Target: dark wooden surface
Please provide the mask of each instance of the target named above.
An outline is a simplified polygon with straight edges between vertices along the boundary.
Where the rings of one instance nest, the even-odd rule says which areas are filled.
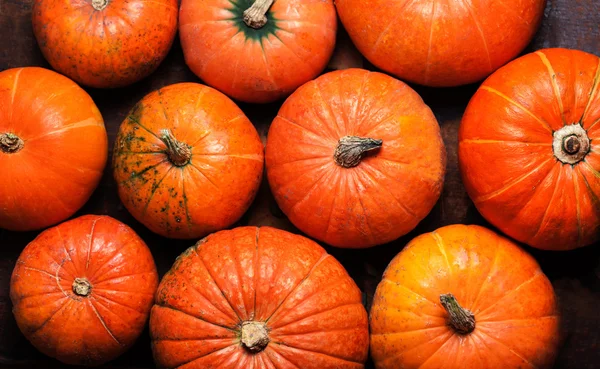
[[[386,266],[408,241],[417,235],[445,225],[460,223],[490,226],[477,212],[463,188],[458,171],[457,156],[457,129],[464,109],[477,86],[472,85],[453,89],[434,89],[415,87],[437,116],[448,152],[448,165],[444,191],[439,201],[428,217],[410,234],[390,244],[366,250],[353,250],[327,249],[343,263],[364,293],[365,303],[369,306],[376,286]],[[560,301],[563,314],[563,342],[556,368],[581,369],[600,369],[600,244],[567,253],[543,252],[526,247],[536,258],[552,282]],[[9,294],[10,275],[21,250],[36,236],[38,232],[16,233],[0,230],[0,368],[60,368],[65,366],[41,355],[25,339],[19,331],[12,315]],[[600,0],[549,0],[542,27],[526,52],[547,47],[564,47],[578,49],[600,55]],[[176,40],[171,52],[155,73],[133,86],[111,91],[87,89],[103,114],[112,147],[118,127],[131,107],[146,94],[160,87],[182,81],[199,81],[185,65],[179,41]],[[31,30],[31,0],[0,0],[0,70],[15,67],[35,65],[49,67],[39,51]],[[194,241],[175,241],[155,236],[132,218],[120,203],[110,170],[107,166],[100,186],[86,205],[78,214],[105,214],[110,215],[132,226],[151,248],[161,275],[168,270],[178,255]],[[271,196],[267,184],[263,183],[259,196],[239,225],[270,225],[297,232],[278,210]],[[147,329],[130,351],[105,368],[154,368]],[[240,105],[258,129],[264,141],[270,123],[276,114],[281,103],[260,106]],[[332,62],[332,66],[362,66],[373,69],[369,64],[358,58],[348,46],[348,41],[341,38],[338,51]],[[369,361],[367,368],[374,368]]]

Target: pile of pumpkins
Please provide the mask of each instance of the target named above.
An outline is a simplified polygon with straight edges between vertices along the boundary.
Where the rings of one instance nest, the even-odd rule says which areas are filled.
[[[470,101],[459,131],[459,161],[465,187],[477,208],[488,221],[514,240],[546,250],[567,250],[595,243],[600,235],[600,68],[600,58],[577,50],[546,49],[514,59],[531,40],[542,19],[545,0],[444,1],[323,0],[183,0],[179,10],[177,0],[35,0],[32,25],[43,55],[57,72],[31,66],[0,72],[0,228],[17,231],[46,229],[21,253],[12,276],[10,294],[18,327],[37,349],[67,364],[99,365],[118,357],[134,343],[149,319],[154,359],[160,368],[363,369],[369,350],[377,368],[551,368],[559,346],[559,314],[553,288],[534,259],[512,241],[479,226],[451,225],[414,238],[389,265],[379,284],[369,316],[362,304],[360,291],[341,264],[311,239],[269,227],[228,229],[246,212],[257,193],[264,167],[276,202],[294,225],[312,239],[340,248],[365,248],[387,243],[411,231],[430,211],[442,192],[446,163],[445,149],[434,114],[411,87],[389,75],[355,68],[320,75],[334,51],[338,15],[357,48],[376,67],[399,78],[426,86],[449,87],[485,80]],[[153,232],[171,238],[201,240],[182,254],[160,282],[150,250],[129,226],[107,216],[87,215],[62,223],[84,205],[100,181],[108,156],[108,139],[100,111],[79,84],[99,88],[127,86],[151,74],[167,54],[178,28],[187,66],[207,84],[181,83],[155,90],[133,107],[121,126],[114,145],[112,167],[120,198],[129,212]],[[286,98],[269,131],[265,150],[252,123],[231,99],[260,104]]]

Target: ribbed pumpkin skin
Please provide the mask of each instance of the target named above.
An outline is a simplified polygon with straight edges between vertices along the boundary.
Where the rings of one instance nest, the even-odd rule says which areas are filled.
[[[439,369],[484,369],[551,368],[556,356],[559,337],[559,315],[552,286],[533,258],[513,243],[482,227],[476,226],[452,225],[414,238],[390,263],[376,292],[370,314],[371,340],[371,354],[377,369]],[[463,308],[468,309],[474,314],[476,323],[474,331],[465,335],[458,334],[448,324],[448,314],[440,303],[440,294],[452,293]]]
[[[29,341],[41,352],[68,364],[79,365],[99,365],[118,357],[130,347],[141,333],[146,323],[158,283],[158,276],[151,253],[143,241],[127,225],[107,216],[86,215],[61,224],[43,232],[22,251],[12,275],[10,295],[17,324]],[[92,286],[87,296],[77,295],[73,289],[75,278],[86,278]]]
[[[0,73],[0,135],[15,134],[23,143],[21,150],[5,153],[0,142],[0,172],[2,176],[0,183],[0,228],[16,231],[26,231],[44,228],[62,221],[71,216],[85,204],[99,183],[107,160],[107,136],[101,114],[89,95],[72,81],[62,75],[43,68],[27,67],[6,70]]]
[[[362,369],[368,353],[368,329],[367,314],[361,302],[361,292],[342,266],[320,246],[306,238],[273,228],[242,227],[212,234],[182,254],[161,282],[151,314],[150,327],[154,357],[158,367],[165,368],[204,369],[210,368],[229,369],[241,368],[248,369]],[[245,321],[267,322],[270,341],[263,351],[251,355],[240,342],[239,326]]]
[[[276,0],[267,14],[268,23],[262,29],[252,29],[243,22],[243,12],[253,4],[253,0],[182,0],[180,12],[180,36],[186,63],[194,73],[209,85],[235,99],[247,102],[258,103],[272,102],[288,95],[301,85],[317,76],[326,66],[334,50],[337,24],[336,11],[332,0]]]
[[[266,149],[266,169],[271,189],[279,205],[295,226],[312,237],[337,247],[362,248],[389,242],[411,231],[430,211],[440,196],[445,172],[446,155],[438,124],[433,114],[417,93],[405,84],[386,75],[358,69],[350,69],[328,73],[304,85],[291,95],[281,108],[269,131]],[[357,167],[345,168],[337,165],[333,157],[338,141],[347,135],[383,139],[383,148],[366,155]]]
[[[600,100],[600,58],[580,51],[561,49],[545,49],[519,58],[496,72],[486,80],[471,100],[461,123],[459,134],[459,161],[465,187],[480,212],[487,220],[509,236],[537,248],[552,250],[566,250],[591,244],[599,239],[600,233]],[[590,150],[582,160],[572,165],[558,160],[553,150],[553,139],[561,129],[580,123],[590,140]]]
[[[438,87],[456,86],[479,81],[518,55],[530,42],[541,22],[546,1],[541,0],[373,0],[335,0],[339,16],[355,45],[368,60],[379,68],[402,79],[424,85]]]
[[[226,96],[209,87],[193,83],[181,83],[162,88],[144,97],[133,109],[121,125],[115,144],[113,159],[114,176],[117,182],[120,199],[134,217],[155,233],[172,238],[200,238],[212,232],[228,227],[239,219],[249,207],[257,192],[261,181],[264,163],[263,145],[255,128],[239,108]],[[175,138],[191,148],[192,156],[190,162],[183,166],[176,166],[166,153],[167,147],[160,137],[163,129],[169,129]]]
[[[93,4],[103,0],[34,0],[32,18],[34,33],[43,54],[54,69],[82,84],[98,88],[122,87],[133,83],[145,77],[154,71],[167,54],[173,42],[177,29],[177,12],[178,4],[176,0],[106,0],[106,7],[101,10],[96,10]]]

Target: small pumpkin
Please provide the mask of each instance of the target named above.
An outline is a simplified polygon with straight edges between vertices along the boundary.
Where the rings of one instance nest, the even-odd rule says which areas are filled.
[[[562,49],[545,49],[523,56],[497,71],[484,82],[470,101],[459,130],[459,161],[465,187],[480,213],[492,224],[511,237],[537,248],[552,250],[567,250],[591,244],[600,239],[600,59],[596,56],[581,51]]]
[[[411,241],[389,264],[376,291],[370,313],[371,341],[371,354],[377,369],[498,368],[510,369],[525,368],[551,369],[556,356],[559,342],[559,313],[552,285],[531,256],[510,241],[482,227],[476,226],[452,225],[419,236]]]
[[[10,295],[13,305],[13,312],[19,327],[28,340],[41,352],[68,364],[79,365],[99,365],[118,357],[130,347],[141,333],[146,323],[158,283],[158,276],[151,253],[145,244],[132,229],[111,217],[87,215],[69,221],[44,231],[24,249],[17,261],[10,283]]]
[[[116,139],[113,157],[114,176],[117,182],[119,195],[124,205],[135,218],[155,233],[172,238],[198,238],[232,225],[246,212],[257,193],[262,177],[264,161],[263,154],[263,145],[255,128],[244,114],[229,98],[212,88],[194,83],[181,83],[165,87],[147,95],[134,107],[122,124]]]
[[[435,117],[416,92],[405,84],[389,76],[358,69],[349,69],[328,73],[304,85],[288,98],[270,127],[266,149],[266,163],[268,179],[276,201],[295,226],[312,237],[334,246],[352,248],[363,248],[389,242],[409,232],[430,212],[440,195],[443,183],[446,160],[445,149]]]
[[[0,228],[16,231],[27,231],[41,229],[63,221],[71,216],[85,204],[99,183],[107,160],[107,135],[101,114],[89,95],[72,81],[62,75],[46,69],[34,67],[10,69],[0,72],[0,172],[2,176],[0,183]]]
[[[368,329],[367,314],[362,304],[361,292],[341,264],[316,243],[306,238],[273,228],[242,227],[212,234],[182,254],[161,281],[151,313],[150,326],[153,353],[157,366],[163,368],[280,369],[363,369],[368,353]]]
[[[444,87],[462,85],[479,81],[518,55],[531,41],[542,20],[546,0],[486,0],[482,1],[462,0],[439,1],[435,0],[369,0],[335,0],[337,10],[343,24],[356,46],[367,59],[377,67],[402,79],[427,86]]]
[[[180,36],[186,63],[194,73],[209,85],[237,100],[255,103],[271,102],[287,96],[302,84],[314,78],[324,70],[334,50],[337,24],[336,11],[332,0],[182,0],[180,12]]]
[[[35,0],[33,4],[32,19],[34,33],[43,55],[54,69],[80,83],[91,87],[102,88],[122,87],[138,81],[152,73],[166,56],[173,42],[177,29],[177,12],[178,4],[176,0],[65,0]]]

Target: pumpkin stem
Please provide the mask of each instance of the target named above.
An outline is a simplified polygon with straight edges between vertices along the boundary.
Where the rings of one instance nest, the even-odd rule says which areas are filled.
[[[167,152],[169,159],[174,165],[178,166],[182,166],[186,165],[190,162],[192,154],[191,149],[188,145],[175,139],[172,133],[169,129],[164,129],[160,131],[161,135],[161,139],[167,147]]]
[[[90,292],[92,287],[89,281],[85,278],[76,278],[73,283],[72,285],[72,289],[73,291],[76,295],[85,297],[89,295]]]
[[[553,145],[554,156],[563,163],[568,164],[575,164],[582,160],[586,156],[590,149],[590,141],[586,131],[578,122],[577,124],[567,125],[554,132]]]
[[[243,346],[248,350],[253,353],[257,353],[265,349],[268,344],[269,344],[270,340],[268,333],[268,329],[265,323],[261,322],[251,321],[244,321],[241,326],[241,341]]]
[[[108,0],[92,0],[92,6],[95,10],[99,11],[102,11],[108,4]]]
[[[380,139],[365,138],[354,136],[344,136],[339,141],[334,153],[334,160],[340,167],[349,168],[354,167],[358,165],[366,152],[380,148],[381,148],[383,141]]]
[[[475,327],[475,318],[472,312],[460,306],[455,297],[451,294],[442,294],[440,297],[440,302],[449,315],[449,324],[457,333],[464,334],[468,334],[474,331]]]
[[[244,11],[243,16],[244,23],[249,27],[255,29],[259,29],[266,25],[267,21],[266,14],[274,2],[274,0],[255,0],[251,7]]]
[[[4,133],[0,135],[0,150],[5,153],[15,153],[19,151],[23,148],[24,144],[23,140],[17,136],[11,133]]]

